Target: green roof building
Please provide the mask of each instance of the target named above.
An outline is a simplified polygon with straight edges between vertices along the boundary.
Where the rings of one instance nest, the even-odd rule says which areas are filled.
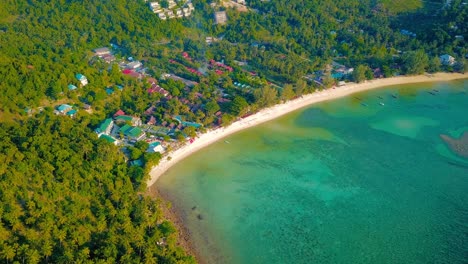
[[[127,121],[131,122],[133,118],[130,116],[125,115],[122,115],[115,117],[115,121],[117,122],[121,121],[123,122],[127,122]]]
[[[126,124],[119,129],[119,133],[123,133],[128,139],[133,140],[140,140],[144,138],[145,137],[145,133],[139,128],[137,127],[133,127],[127,124]]]
[[[110,134],[111,131],[113,126],[113,121],[110,117],[102,122],[98,128],[96,128],[95,132],[99,134]]]
[[[129,131],[132,127],[130,125],[126,124],[119,129],[119,133],[123,133],[125,134],[128,129]]]
[[[130,122],[132,126],[138,126],[142,125],[141,119],[137,117],[134,117],[126,115],[118,115],[120,116],[116,116],[114,119],[116,123],[126,123]]]
[[[117,140],[112,137],[108,135],[102,134],[99,138],[105,139],[106,141],[110,143],[115,144],[117,143]]]

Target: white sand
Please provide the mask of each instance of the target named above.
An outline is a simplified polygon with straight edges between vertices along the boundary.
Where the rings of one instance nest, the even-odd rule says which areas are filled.
[[[180,148],[164,156],[158,166],[153,167],[150,172],[150,178],[147,183],[148,187],[154,184],[162,174],[175,164],[188,156],[205,147],[231,134],[276,118],[291,112],[315,103],[333,99],[349,95],[353,93],[369,90],[381,87],[403,84],[443,81],[468,78],[468,75],[453,73],[438,73],[431,75],[426,75],[397,77],[373,80],[358,84],[354,83],[349,83],[344,86],[313,93],[269,108],[264,109],[255,114],[235,122],[225,128],[219,128],[214,130],[210,130],[196,138],[192,144],[188,143]]]

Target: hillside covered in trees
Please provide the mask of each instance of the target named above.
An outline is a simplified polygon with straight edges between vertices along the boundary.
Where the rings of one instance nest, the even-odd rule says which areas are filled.
[[[168,129],[176,116],[201,124],[201,129],[228,124],[237,118],[278,102],[331,86],[339,80],[331,77],[330,66],[339,64],[356,70],[347,80],[360,81],[372,78],[377,68],[386,77],[401,74],[417,74],[425,72],[464,70],[468,35],[468,8],[461,0],[445,1],[329,0],[249,1],[247,13],[226,7],[220,1],[192,0],[195,10],[189,18],[160,20],[143,0],[82,1],[68,0],[33,1],[3,0],[0,9],[0,187],[0,261],[10,263],[193,263],[193,259],[176,246],[175,231],[171,224],[163,220],[157,203],[139,194],[144,191],[147,168],[158,162],[160,155],[143,154],[149,145],[134,143],[126,157],[148,164],[146,168],[126,165],[125,156],[113,145],[97,137],[93,131],[101,122],[120,110],[131,116],[140,116],[146,125],[149,121]],[[126,76],[120,64],[127,64],[128,56],[143,62],[145,78]],[[80,111],[72,118],[52,114],[53,107],[65,102],[84,109],[85,104],[93,108],[89,111]],[[93,50],[99,47],[112,47],[112,53],[120,60],[109,64],[97,59]],[[163,140],[172,142],[195,134],[195,129],[186,127],[170,137],[166,135]],[[90,83],[71,92],[67,87],[76,81],[76,73],[84,74]],[[442,68],[438,57],[443,54],[452,54],[459,64]],[[214,11],[227,11],[226,25],[214,24]],[[175,81],[160,76],[177,76]],[[116,87],[122,87],[123,91],[113,93]],[[171,96],[160,94],[161,89]]]
[[[0,259],[2,263],[101,263],[193,263],[194,259],[185,255],[183,251],[175,245],[175,230],[171,223],[162,220],[161,212],[155,201],[137,194],[137,190],[134,186],[135,181],[130,177],[132,168],[127,167],[120,152],[112,145],[103,140],[99,140],[85,128],[69,118],[57,117],[50,113],[43,113],[35,119],[30,119],[22,124],[0,124],[0,215]]]
[[[207,62],[211,59],[229,61],[248,61],[251,68],[260,74],[282,83],[293,83],[303,76],[322,69],[333,60],[352,67],[362,64],[374,68],[387,67],[389,75],[399,70],[395,68],[402,63],[401,52],[421,50],[428,56],[429,61],[445,53],[451,54],[461,61],[467,52],[466,43],[454,37],[458,35],[467,39],[467,6],[460,0],[451,1],[451,6],[444,6],[445,1],[425,2],[424,7],[421,1],[351,0],[344,1],[322,0],[263,1],[255,0],[249,2],[250,12],[239,12],[234,9],[227,9],[228,21],[226,25],[215,25],[212,18],[214,11],[226,9],[219,4],[213,8],[207,0],[194,0],[195,12],[190,18],[164,21],[152,13],[145,1],[116,0],[108,2],[94,0],[86,1],[20,1],[8,0],[2,2],[0,21],[0,73],[2,79],[0,86],[0,114],[22,112],[25,108],[45,105],[47,100],[68,96],[66,87],[73,79],[74,73],[81,72],[89,78],[90,84],[86,92],[95,92],[113,81],[101,75],[103,70],[89,65],[91,49],[113,43],[120,46],[119,54],[145,60],[157,74],[169,71],[168,60],[183,51],[187,51],[196,59]],[[217,37],[220,41],[209,45],[204,41],[207,36]],[[403,34],[401,30],[407,30],[416,35]]]

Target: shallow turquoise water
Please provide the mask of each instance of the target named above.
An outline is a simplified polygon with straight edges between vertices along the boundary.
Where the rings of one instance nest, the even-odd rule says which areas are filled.
[[[458,156],[449,149],[440,138],[440,133],[457,137],[468,128],[468,80],[447,83],[423,84],[382,89],[319,104],[265,124],[228,137],[229,144],[222,141],[208,147],[178,164],[157,182],[158,187],[181,213],[182,218],[192,233],[195,247],[209,263],[468,263],[468,160]]]

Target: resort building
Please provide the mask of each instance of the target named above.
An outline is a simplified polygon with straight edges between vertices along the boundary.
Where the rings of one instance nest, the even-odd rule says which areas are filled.
[[[129,123],[133,126],[141,126],[142,124],[142,122],[140,118],[138,117],[134,117],[126,115],[121,115],[114,117],[115,124],[116,123],[120,124],[125,123]]]
[[[150,152],[157,152],[162,153],[164,152],[164,148],[162,146],[160,142],[157,141],[155,142],[150,143],[147,151]]]
[[[101,57],[106,55],[110,55],[111,53],[110,49],[106,47],[101,47],[103,48],[98,48],[94,50],[96,56],[97,56]]]
[[[109,135],[111,133],[114,123],[112,119],[110,117],[102,122],[98,128],[96,128],[95,132],[99,135],[105,134]]]
[[[145,134],[140,128],[128,125],[129,124],[126,124],[119,129],[119,133],[122,133],[128,140],[137,141],[144,139],[146,135]]]

